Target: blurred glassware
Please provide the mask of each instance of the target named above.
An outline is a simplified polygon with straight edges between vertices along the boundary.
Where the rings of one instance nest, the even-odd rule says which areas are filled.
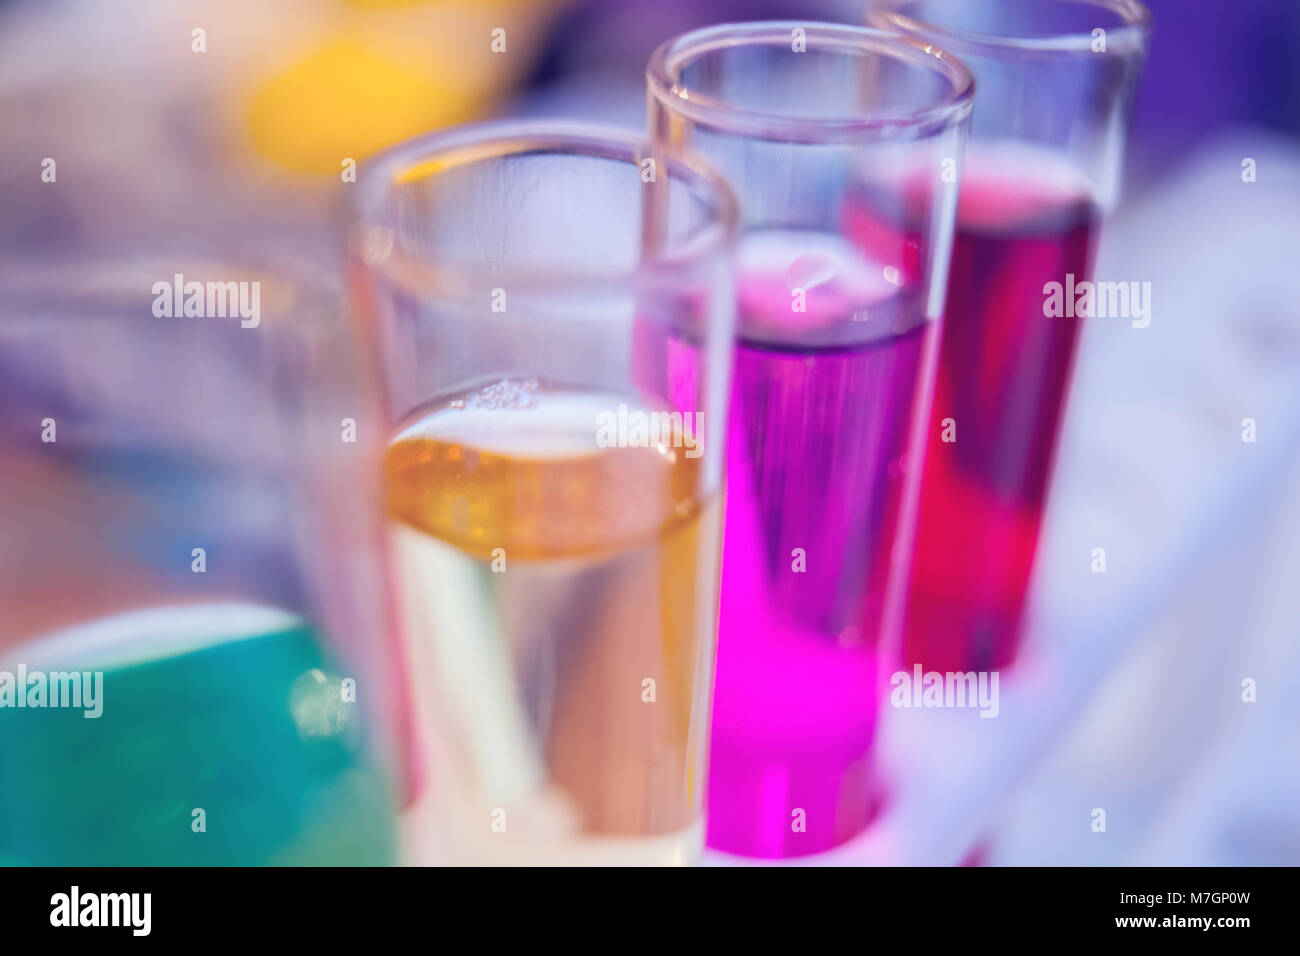
[[[319,277],[258,261],[225,261],[201,255],[121,255],[7,262],[0,266],[0,493],[7,511],[0,538],[0,794],[0,860],[14,865],[373,864],[393,859],[393,788],[387,774],[401,707],[380,557],[375,405],[335,288]]]

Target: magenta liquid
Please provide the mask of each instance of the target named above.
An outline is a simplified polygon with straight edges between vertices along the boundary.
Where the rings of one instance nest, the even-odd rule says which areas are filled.
[[[994,670],[1009,665],[1016,655],[1025,603],[1081,319],[1044,316],[1045,283],[1090,279],[1097,212],[1086,187],[1061,171],[992,162],[974,153],[963,178],[931,422],[929,426],[904,648],[906,663],[940,671]]]
[[[933,337],[917,306],[881,279],[881,268],[849,264],[854,254],[833,250],[805,255],[784,275],[748,271],[741,256],[740,331],[732,388],[719,640],[710,761],[708,843],[718,849],[747,856],[782,857],[828,850],[864,829],[873,809],[873,782],[869,766],[879,698],[878,639],[886,609],[894,548],[920,389]],[[806,284],[806,313],[792,312],[792,286]]]

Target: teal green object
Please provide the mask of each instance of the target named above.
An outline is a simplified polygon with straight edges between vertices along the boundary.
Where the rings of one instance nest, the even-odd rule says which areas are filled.
[[[103,671],[100,717],[86,718],[85,708],[0,706],[0,862],[10,865],[131,866],[213,865],[382,865],[394,862],[394,820],[389,783],[365,746],[358,704],[345,699],[340,668],[323,653],[315,632],[300,619],[272,609],[219,605],[160,609],[109,619],[30,647],[24,660],[22,647],[8,652],[28,669]],[[144,620],[148,639],[120,641],[121,633]],[[0,671],[15,672],[13,663],[3,662]],[[98,640],[83,639],[89,629]]]

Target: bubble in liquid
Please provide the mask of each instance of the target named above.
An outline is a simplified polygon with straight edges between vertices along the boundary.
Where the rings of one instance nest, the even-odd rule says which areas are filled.
[[[483,388],[469,400],[467,407],[490,410],[503,409],[522,409],[536,407],[535,394],[540,384],[534,379],[527,380],[504,380]]]
[[[344,700],[341,679],[335,675],[328,675],[318,669],[311,669],[300,675],[293,683],[290,689],[290,709],[302,737],[327,737],[336,735],[347,729],[352,717],[353,704]]]

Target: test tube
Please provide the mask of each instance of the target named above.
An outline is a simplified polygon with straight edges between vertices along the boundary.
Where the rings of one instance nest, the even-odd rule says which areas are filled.
[[[360,186],[353,273],[359,314],[380,358],[389,425],[384,477],[427,783],[415,810],[410,841],[421,861],[463,864],[682,864],[699,858],[715,638],[722,478],[734,305],[730,266],[737,211],[729,188],[697,161],[617,132],[550,123],[500,123],[451,129],[404,145],[369,164]]]
[[[799,22],[761,22],[707,28],[670,40],[654,53],[647,68],[650,129],[656,141],[694,150],[716,167],[738,192],[742,225],[737,267],[738,339],[731,402],[723,576],[709,802],[709,845],[733,853],[765,858],[825,851],[864,830],[880,797],[872,756],[883,674],[901,607],[919,462],[919,430],[928,406],[972,84],[966,67],[934,48],[868,28]]]
[[[214,254],[118,253],[7,261],[0,271],[0,461],[0,496],[6,508],[0,543],[0,864],[109,866],[385,864],[395,859],[401,697],[382,562],[376,407],[336,283],[305,267]]]
[[[1128,117],[1152,29],[1150,14],[1137,0],[970,0],[875,0],[868,21],[951,51],[971,67],[978,87],[963,176],[922,492],[904,643],[905,664],[939,672],[997,671],[1015,662],[1076,350],[1086,317],[1141,304],[1110,302],[1106,290],[1095,296],[1091,280],[1100,221],[1118,198]],[[1119,314],[1116,318],[1141,323],[1141,316]]]

